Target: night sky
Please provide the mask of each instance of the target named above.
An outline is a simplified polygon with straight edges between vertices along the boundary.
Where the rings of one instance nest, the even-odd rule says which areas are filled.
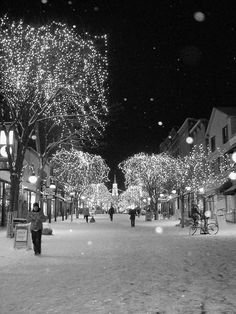
[[[22,18],[29,23],[47,23],[54,19],[76,26],[79,32],[87,31],[94,35],[108,34],[109,80],[109,105],[111,109],[111,119],[106,129],[103,146],[96,152],[103,156],[112,169],[111,178],[116,170],[118,181],[122,185],[122,176],[116,169],[117,164],[129,156],[139,152],[153,152],[157,153],[160,142],[166,137],[173,126],[179,127],[187,117],[200,118],[209,118],[213,106],[234,106],[236,91],[236,12],[234,8],[235,1],[207,0],[203,1],[189,0],[122,1],[118,0],[103,1],[53,0],[1,0],[1,15],[7,12],[10,17]]]

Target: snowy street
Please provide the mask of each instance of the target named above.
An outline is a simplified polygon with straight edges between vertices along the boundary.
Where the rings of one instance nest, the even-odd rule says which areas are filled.
[[[220,231],[216,236],[202,235],[189,236],[187,227],[183,229],[176,226],[176,221],[160,221],[144,222],[144,216],[136,219],[136,228],[130,228],[129,215],[114,215],[114,221],[110,222],[108,215],[95,215],[96,223],[86,223],[82,217],[69,221],[52,223],[53,236],[42,236],[42,256],[34,256],[33,250],[13,249],[13,239],[7,239],[5,230],[0,230],[0,276],[1,286],[0,294],[1,298],[0,309],[1,314],[33,313],[90,314],[116,314],[134,313],[147,314],[164,313],[171,314],[180,313],[207,314],[236,313],[236,226],[231,224],[228,231]]]

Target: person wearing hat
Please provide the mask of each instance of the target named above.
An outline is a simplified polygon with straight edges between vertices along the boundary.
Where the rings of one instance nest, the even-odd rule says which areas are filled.
[[[38,203],[34,203],[33,206],[33,210],[27,214],[27,222],[31,223],[31,228],[30,226],[31,232],[33,245],[34,247],[34,251],[35,255],[40,255],[41,253],[41,239],[43,226],[43,222],[45,222],[47,218],[43,213],[41,209],[40,210],[39,205]]]

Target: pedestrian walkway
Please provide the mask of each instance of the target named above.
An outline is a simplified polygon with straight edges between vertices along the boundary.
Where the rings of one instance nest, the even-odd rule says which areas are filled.
[[[13,250],[13,239],[7,239],[4,232],[0,231],[0,276],[1,280],[0,293],[1,297],[0,314],[36,313],[107,314],[146,314],[163,313],[167,314],[192,313],[201,313],[202,308],[207,313],[219,314],[224,313],[234,313],[236,306],[234,291],[236,283],[236,258],[235,235],[189,237],[187,228],[183,229],[175,226],[173,221],[157,221],[145,222],[143,217],[137,218],[136,227],[131,229],[129,215],[114,215],[114,222],[109,221],[109,215],[97,215],[95,224],[87,224],[82,218],[72,220],[52,222],[53,235],[42,237],[42,256],[34,256],[32,251],[27,251],[23,249]]]

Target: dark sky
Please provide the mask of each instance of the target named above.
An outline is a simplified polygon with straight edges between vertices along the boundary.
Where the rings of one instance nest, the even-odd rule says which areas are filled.
[[[135,0],[86,1],[72,0],[6,0],[1,2],[1,13],[7,13],[11,16],[24,18],[26,22],[46,23],[53,19],[59,20],[76,26],[79,31],[88,31],[93,34],[108,34],[109,64],[109,103],[112,107],[112,121],[108,124],[104,139],[107,145],[98,152],[107,160],[114,173],[117,164],[129,156],[139,152],[158,152],[158,147],[161,141],[166,137],[173,126],[180,126],[187,117],[202,118],[209,118],[213,106],[234,106],[236,91],[236,12],[234,8],[235,1],[207,0],[200,1],[194,0]],[[119,171],[117,171],[118,181],[123,181]],[[164,125],[157,124],[160,120]]]

